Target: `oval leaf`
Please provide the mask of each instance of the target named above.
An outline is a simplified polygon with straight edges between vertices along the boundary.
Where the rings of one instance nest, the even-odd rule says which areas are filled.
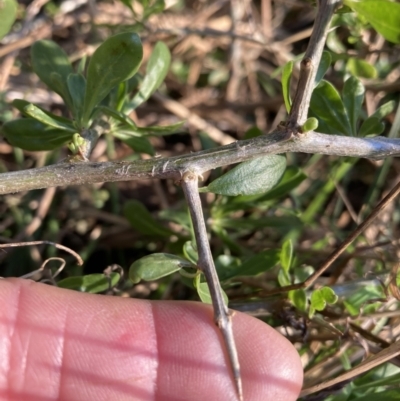
[[[244,195],[252,195],[264,193],[271,189],[278,183],[286,168],[286,157],[281,155],[269,155],[263,157],[257,158],[240,164],[222,176],[212,182],[208,187],[202,188],[202,192],[207,191],[223,195],[231,196]]]
[[[139,105],[143,103],[157,90],[164,80],[168,72],[170,66],[171,56],[169,49],[163,42],[157,42],[148,61],[146,69],[146,74],[140,86],[140,90],[134,97],[127,107],[131,110],[136,109]]]
[[[48,40],[41,40],[34,43],[31,48],[32,69],[46,85],[61,96],[69,107],[71,107],[72,101],[68,91],[67,80],[69,74],[73,73],[72,65],[71,64],[66,53],[55,42]]]
[[[62,122],[61,123],[58,119],[54,119],[50,113],[46,113],[38,107],[31,103],[24,107],[24,114],[29,116],[47,126],[71,132],[72,134],[76,132],[76,129],[70,124],[66,124]]]
[[[195,268],[195,266],[187,260],[171,254],[163,253],[157,253],[143,257],[136,261],[130,266],[129,273],[129,277],[135,284],[142,280],[149,281],[153,281],[171,274],[183,268]]]
[[[139,37],[136,33],[130,32],[124,32],[111,37],[98,47],[91,58],[88,66],[87,77],[87,83],[85,95],[83,118],[83,126],[87,125],[94,107],[100,103],[109,93],[113,87],[133,76],[139,67],[142,59],[143,53],[141,42]]]
[[[194,247],[192,241],[186,241],[183,246],[183,253],[186,258],[194,264],[196,264],[198,259],[198,255],[197,251]]]
[[[293,254],[293,245],[291,240],[289,239],[284,242],[281,250],[280,257],[280,261],[281,265],[284,270],[284,271],[288,273],[290,269],[292,264]]]
[[[6,123],[2,126],[1,131],[11,145],[30,151],[43,151],[52,150],[62,146],[71,140],[73,134],[67,131],[54,128],[45,125],[34,119],[28,118],[18,119]]]
[[[357,122],[359,118],[364,100],[365,86],[355,77],[350,77],[345,81],[342,95],[343,97],[343,101],[350,123],[352,131],[352,136],[357,136]]]
[[[367,62],[367,61],[353,57],[350,57],[347,62],[346,67],[347,71],[349,71],[353,76],[358,77],[372,79],[372,78],[376,78],[377,74],[376,68]]]
[[[69,277],[65,279],[59,281],[57,284],[58,287],[70,289],[79,291],[83,292],[94,293],[98,293],[106,291],[116,285],[120,279],[120,273],[112,272],[109,276],[99,273],[88,275],[83,276]]]
[[[69,92],[72,98],[73,106],[72,113],[74,117],[78,124],[78,128],[83,128],[82,123],[82,114],[83,110],[84,100],[86,85],[86,79],[81,73],[74,74],[76,73],[68,75],[67,82]]]
[[[135,123],[130,117],[123,113],[107,106],[101,105],[96,107],[96,110],[98,110],[108,116],[116,120],[125,125],[127,125],[133,128],[137,128],[136,124]]]
[[[379,118],[373,116],[369,116],[363,123],[360,128],[359,135],[361,137],[369,136],[374,135],[378,135],[382,133],[384,129],[384,125]]]
[[[333,304],[337,302],[338,298],[338,297],[333,290],[329,287],[323,287],[321,288],[316,290],[311,294],[311,298],[310,300],[312,308],[318,311],[323,311],[321,310],[325,309],[327,303],[329,304]]]
[[[338,298],[339,297],[335,294],[334,290],[329,287],[324,287],[320,289],[320,290],[327,304],[334,304],[337,302]]]
[[[287,286],[292,284],[290,276],[284,269],[280,269],[277,277],[279,283],[283,288],[283,286]]]
[[[292,62],[294,61],[290,61],[283,67],[282,74],[282,88],[285,106],[288,113],[290,112],[291,107],[290,86],[291,77],[294,63]]]
[[[321,289],[318,289],[312,292],[310,301],[312,308],[318,311],[322,311],[325,307],[326,305],[326,301],[323,294],[320,290]]]
[[[318,85],[326,73],[332,61],[332,57],[330,52],[328,51],[323,51],[321,58],[320,64],[319,64],[315,79],[314,86],[315,87]]]
[[[296,308],[303,312],[307,311],[307,298],[306,293],[304,289],[301,289],[297,290],[289,291],[288,296],[288,297]]]
[[[313,92],[310,105],[312,111],[320,121],[333,128],[343,135],[351,136],[352,133],[350,124],[341,98],[335,87],[330,83],[324,80],[323,79]]]
[[[215,263],[219,278],[222,281],[230,279],[236,276],[255,276],[275,267],[279,261],[280,252],[276,249],[271,249],[269,250],[262,251],[256,255],[250,257],[245,260],[241,264],[237,262],[236,258],[231,257],[228,264],[222,265],[221,261],[218,257]]]
[[[35,105],[35,107],[36,107],[46,114],[52,119],[63,125],[67,126],[71,128],[73,127],[73,124],[71,120],[62,116],[56,115],[40,107]],[[21,99],[15,99],[12,101],[12,105],[20,111],[22,115],[28,117],[28,115],[25,110],[25,107],[31,104],[31,103],[25,100]]]
[[[379,119],[383,119],[385,117],[389,114],[393,112],[396,106],[396,102],[393,100],[391,101],[389,101],[380,106],[371,116],[371,117],[375,117]]]
[[[200,282],[200,278],[201,276],[200,275],[195,278],[194,283],[195,286],[200,299],[204,303],[208,304],[212,304],[212,300],[209,289],[208,284],[205,282]],[[228,305],[229,300],[225,292],[221,289],[223,298],[226,306],[227,305]]]
[[[2,0],[0,3],[0,22],[1,20],[0,29],[0,39],[2,39],[10,30],[16,18],[17,12],[18,3],[14,0]]]

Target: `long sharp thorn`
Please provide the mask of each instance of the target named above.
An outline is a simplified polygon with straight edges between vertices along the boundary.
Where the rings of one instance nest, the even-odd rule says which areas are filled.
[[[222,334],[229,359],[231,369],[235,383],[236,390],[239,401],[243,401],[243,392],[239,361],[237,350],[233,334],[232,322],[231,315],[224,301],[221,288],[213,260],[208,239],[206,227],[202,210],[201,200],[198,190],[198,177],[196,173],[186,172],[182,178],[182,186],[189,208],[194,230],[199,257],[198,262],[198,266],[204,274],[208,285],[214,310],[214,319]]]

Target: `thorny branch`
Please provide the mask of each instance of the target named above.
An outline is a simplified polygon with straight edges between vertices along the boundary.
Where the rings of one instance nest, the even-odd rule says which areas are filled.
[[[269,154],[296,152],[376,159],[381,159],[391,156],[400,156],[400,139],[393,139],[384,137],[360,138],[324,134],[313,132],[297,135],[285,129],[252,139],[235,142],[231,144],[209,150],[197,152],[186,155],[167,158],[157,158],[128,162],[65,162],[40,168],[0,174],[0,194],[5,194],[57,186],[91,184],[101,182],[111,182],[150,179],[169,179],[180,180],[185,171],[191,171],[200,175],[205,172],[219,167],[241,162]]]
[[[288,126],[292,128],[296,128],[301,125],[306,121],[315,79],[327,36],[331,18],[335,10],[340,5],[340,0],[328,0],[326,1],[319,1],[318,13],[306,52],[301,64],[300,71],[300,75],[295,95],[291,109],[288,122]]]
[[[198,189],[198,179],[197,175],[187,171],[182,178],[182,186],[190,213],[194,231],[198,253],[198,267],[204,273],[210,292],[214,309],[214,320],[220,329],[225,341],[225,345],[227,349],[236,386],[236,390],[240,400],[243,400],[242,380],[241,379],[239,361],[233,334],[231,317],[223,298],[222,291],[214,263],[207,234],[207,230],[203,214],[200,196]]]

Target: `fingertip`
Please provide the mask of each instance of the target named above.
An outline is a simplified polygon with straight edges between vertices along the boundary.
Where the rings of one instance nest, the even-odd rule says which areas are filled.
[[[28,385],[30,394],[24,398],[34,400],[33,393],[39,398],[44,394],[59,393],[69,400],[81,399],[82,394],[91,395],[85,399],[111,399],[126,400],[130,399],[164,401],[220,401],[236,401],[237,397],[223,343],[221,334],[213,322],[213,312],[210,306],[193,302],[152,302],[84,294],[39,284],[26,280],[7,280],[0,280],[0,302],[9,306],[0,313],[0,333],[3,339],[9,338],[8,352],[12,352],[13,371],[19,373],[13,383],[14,389],[18,384],[18,394]],[[245,401],[294,401],[299,394],[302,382],[302,369],[299,356],[294,348],[283,336],[261,321],[241,313],[234,313],[233,327],[240,360]],[[20,362],[29,348],[30,359],[26,369]],[[0,396],[3,387],[11,390],[10,383],[0,382]],[[52,375],[46,387],[39,378]],[[0,377],[11,378],[0,366]],[[17,340],[24,346],[12,346],[11,342]],[[60,344],[63,344],[63,358],[59,358]],[[14,330],[20,330],[16,336]],[[5,339],[2,345],[7,346]]]
[[[158,302],[153,304],[153,313],[158,326],[157,332],[159,360],[158,387],[163,388],[164,394],[159,400],[167,401],[172,400],[237,400],[236,391],[221,334],[213,322],[213,312],[210,306],[199,303]],[[275,330],[261,321],[236,311],[233,318],[233,328],[240,361],[243,385],[244,401],[293,401],[297,399],[302,386],[303,374],[300,358],[292,344]],[[179,396],[173,394],[178,387],[180,389]],[[174,383],[171,382],[171,374],[174,378]],[[175,341],[179,337],[181,342]]]
[[[259,320],[241,313],[235,313],[233,321],[235,334],[240,360],[243,380],[244,394],[245,401],[269,400],[274,401],[293,401],[297,399],[302,387],[303,377],[303,370],[299,354],[289,341],[270,326]]]

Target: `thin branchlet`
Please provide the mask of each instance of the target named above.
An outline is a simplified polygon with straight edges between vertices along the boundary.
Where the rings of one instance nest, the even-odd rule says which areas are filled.
[[[231,315],[224,301],[222,291],[214,263],[209,243],[206,225],[204,219],[199,191],[198,190],[198,178],[197,174],[189,171],[184,173],[182,179],[181,183],[188,206],[192,222],[198,253],[198,267],[204,273],[209,289],[214,310],[214,318],[223,336],[226,349],[228,353],[237,393],[240,401],[243,401],[243,393],[238,354],[233,334],[232,322]]]

